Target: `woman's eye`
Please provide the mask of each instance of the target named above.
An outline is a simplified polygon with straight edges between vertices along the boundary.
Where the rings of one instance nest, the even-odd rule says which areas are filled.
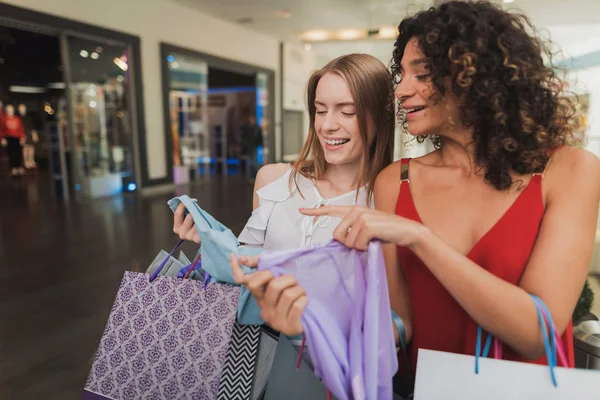
[[[348,117],[354,116],[356,114],[353,112],[342,112],[342,114]]]

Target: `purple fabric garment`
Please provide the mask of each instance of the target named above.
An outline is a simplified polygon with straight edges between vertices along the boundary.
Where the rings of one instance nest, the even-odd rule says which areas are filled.
[[[338,400],[392,399],[392,378],[398,368],[392,324],[385,268],[381,247],[378,242],[372,242],[367,252],[349,249],[339,242],[332,241],[327,244],[289,251],[273,252],[264,252],[260,255],[259,270],[270,270],[275,276],[292,275],[306,291],[309,303],[302,317],[302,323],[310,356],[314,365],[315,373]]]

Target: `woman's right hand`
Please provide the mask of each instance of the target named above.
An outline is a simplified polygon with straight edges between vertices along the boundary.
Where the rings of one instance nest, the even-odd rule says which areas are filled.
[[[308,299],[303,288],[299,286],[294,277],[286,275],[275,278],[270,271],[260,271],[250,274],[245,274],[241,268],[240,262],[249,267],[256,268],[258,264],[258,256],[249,257],[245,256],[240,257],[239,262],[236,254],[231,254],[230,261],[234,278],[237,283],[246,287],[254,297],[261,310],[261,317],[269,326],[287,336],[293,336],[302,334],[303,330],[301,322],[301,316],[308,303]]]
[[[191,213],[186,215],[185,214],[186,209],[183,203],[180,203],[174,213],[174,219],[173,232],[179,235],[180,239],[185,240],[192,241],[200,245],[200,238],[195,226]]]

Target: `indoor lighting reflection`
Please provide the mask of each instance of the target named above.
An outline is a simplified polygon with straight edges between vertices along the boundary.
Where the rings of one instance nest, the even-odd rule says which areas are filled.
[[[113,61],[121,70],[126,71],[128,70],[128,65],[126,61],[126,57],[124,56],[119,57],[121,58],[115,57]]]

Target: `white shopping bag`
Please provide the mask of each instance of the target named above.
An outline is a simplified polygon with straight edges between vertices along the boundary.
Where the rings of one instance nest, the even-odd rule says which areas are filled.
[[[415,400],[455,399],[466,400],[520,399],[569,400],[600,399],[600,371],[563,368],[557,368],[561,364],[566,367],[568,363],[562,341],[557,332],[550,311],[539,297],[530,294],[536,308],[544,342],[548,366],[496,359],[486,358],[492,342],[495,341],[495,357],[501,358],[499,342],[490,335],[487,336],[482,358],[480,358],[481,348],[482,328],[478,327],[478,334],[475,357],[471,356],[423,349],[419,348],[414,396]]]
[[[479,374],[474,373],[475,357],[466,355],[420,349],[418,355],[414,400],[482,400],[505,400],[512,399],[535,400],[539,399],[548,400],[600,400],[600,371],[562,368],[558,367],[554,369],[558,386],[553,385],[547,366],[510,361],[481,358],[479,362]]]

